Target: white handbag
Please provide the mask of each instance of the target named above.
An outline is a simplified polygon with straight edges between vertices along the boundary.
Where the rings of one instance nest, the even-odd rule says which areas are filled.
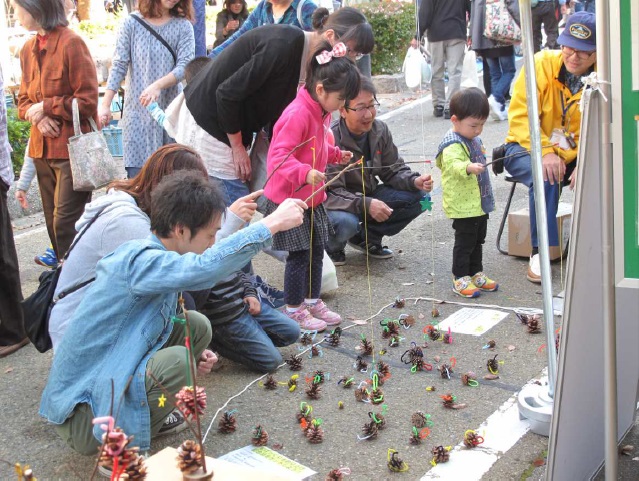
[[[75,191],[93,191],[121,177],[120,173],[110,153],[104,136],[98,129],[92,117],[88,119],[93,131],[85,134],[81,133],[77,99],[73,98],[72,105],[73,122],[75,135],[68,139],[68,149],[73,181],[73,187]]]

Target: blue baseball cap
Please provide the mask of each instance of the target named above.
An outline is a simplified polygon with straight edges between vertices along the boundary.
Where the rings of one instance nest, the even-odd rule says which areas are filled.
[[[563,31],[559,36],[557,41],[560,45],[569,47],[576,50],[585,51],[590,52],[596,50],[596,15],[585,11],[581,11],[570,16]]]

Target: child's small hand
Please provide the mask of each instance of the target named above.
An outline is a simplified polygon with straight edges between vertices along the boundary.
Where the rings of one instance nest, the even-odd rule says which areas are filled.
[[[479,175],[485,171],[485,167],[483,164],[477,163],[471,163],[467,165],[466,170],[467,174],[470,174]]]
[[[325,178],[325,174],[317,170],[313,169],[312,169],[307,173],[306,179],[306,183],[314,186],[322,182]]]
[[[210,373],[214,365],[214,364],[218,362],[218,358],[216,354],[209,349],[205,349],[199,359],[197,365],[197,370],[198,374],[203,375]]]
[[[341,153],[341,164],[345,164],[349,163],[353,156],[353,153],[350,151],[346,151],[342,150]]]
[[[16,190],[15,193],[15,197],[18,201],[23,209],[27,209],[28,207],[27,193],[23,190]]]
[[[260,314],[261,310],[261,306],[260,302],[257,298],[250,296],[244,298],[244,302],[248,305],[248,310],[250,315],[256,315]]]

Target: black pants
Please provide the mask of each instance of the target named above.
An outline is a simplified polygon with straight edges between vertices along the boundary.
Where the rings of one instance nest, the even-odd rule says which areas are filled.
[[[487,231],[488,214],[477,217],[454,219],[452,225],[455,232],[455,242],[453,252],[453,258],[452,273],[456,279],[465,276],[472,276],[483,270],[482,259],[482,245],[484,244]]]
[[[558,49],[557,39],[559,34],[558,29],[557,6],[555,1],[546,1],[538,3],[536,7],[532,9],[533,45],[535,54],[540,51],[542,46],[542,34],[541,29],[543,24],[544,31],[546,35],[546,46],[550,49]]]
[[[0,180],[0,346],[9,346],[21,342],[26,336],[23,323],[23,314],[21,306],[22,295],[18,261],[7,204],[7,196],[8,188],[2,180]]]
[[[284,285],[285,300],[286,304],[295,306],[301,304],[305,298],[317,299],[320,295],[321,288],[324,247],[321,243],[313,239],[312,259],[310,250],[296,251],[290,251],[286,261]],[[311,285],[309,289],[309,277]]]

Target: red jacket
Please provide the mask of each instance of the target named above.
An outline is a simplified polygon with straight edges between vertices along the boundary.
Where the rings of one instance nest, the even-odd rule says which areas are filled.
[[[97,74],[94,62],[84,41],[76,34],[66,27],[57,27],[50,31],[45,48],[40,52],[36,36],[26,42],[20,53],[22,76],[18,100],[19,117],[24,119],[26,112],[32,105],[43,101],[44,114],[61,122],[61,134],[56,138],[44,138],[36,126],[32,126],[28,155],[34,158],[59,159],[68,159],[68,138],[74,135],[72,116],[72,98],[77,98],[81,121],[81,129],[84,133],[91,131],[87,118],[92,117],[97,121],[98,90]]]
[[[310,96],[306,88],[301,87],[295,98],[284,111],[274,126],[273,135],[267,158],[267,170],[269,177],[274,170],[275,173],[266,185],[264,195],[273,202],[280,204],[287,198],[296,198],[304,200],[323,186],[323,182],[315,186],[306,184],[306,177],[311,168],[325,173],[327,163],[338,163],[341,159],[340,148],[330,144],[327,137],[331,116],[324,113],[319,103]],[[326,192],[321,192],[310,201],[309,207],[320,205],[326,198]],[[313,137],[315,138],[289,156],[283,164],[281,163],[296,146]],[[301,186],[300,190],[295,192]]]

